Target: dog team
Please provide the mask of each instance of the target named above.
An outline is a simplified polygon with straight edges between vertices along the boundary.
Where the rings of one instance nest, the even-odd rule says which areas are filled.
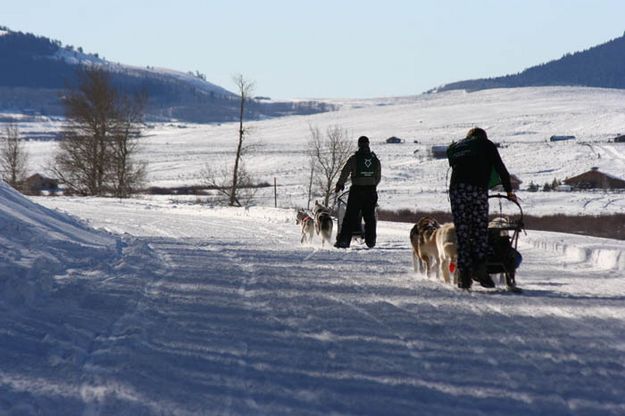
[[[485,130],[476,127],[469,130],[465,138],[448,146],[447,155],[452,172],[449,187],[449,195],[453,222],[441,224],[429,216],[420,218],[410,232],[414,269],[429,275],[434,272],[446,282],[455,284],[461,289],[469,289],[475,280],[485,287],[495,287],[487,268],[487,257],[489,252],[488,233],[489,212],[488,190],[499,183],[505,189],[508,199],[516,203],[517,199],[512,190],[509,174],[494,143],[488,139]],[[372,248],[376,245],[376,223],[375,208],[378,200],[377,187],[381,179],[381,163],[369,147],[369,140],[365,135],[358,138],[358,149],[343,166],[335,188],[336,193],[343,191],[346,181],[351,180],[346,210],[334,247],[339,248],[348,248],[356,230],[361,230],[360,220],[364,220],[364,237],[367,247]],[[330,210],[316,202],[312,216],[301,210],[297,212],[297,223],[301,225],[301,243],[311,243],[314,231],[322,237],[322,245],[330,242],[332,231],[332,219]]]
[[[447,223],[441,224],[432,217],[425,216],[420,219],[410,232],[414,270],[430,277],[434,271],[435,276],[441,276],[445,282],[457,284],[457,275],[456,271],[457,253],[455,228],[453,223]],[[333,221],[330,210],[315,200],[315,207],[312,214],[308,214],[305,210],[298,210],[295,222],[301,226],[301,244],[311,244],[315,234],[320,236],[322,247],[326,242],[330,244],[333,228]]]
[[[333,226],[333,221],[330,209],[322,205],[317,201],[315,201],[315,206],[312,215],[310,215],[303,209],[298,210],[296,217],[296,223],[300,225],[301,229],[301,244],[309,244],[312,242],[315,232],[321,239],[322,247],[327,242],[331,245],[331,241]]]

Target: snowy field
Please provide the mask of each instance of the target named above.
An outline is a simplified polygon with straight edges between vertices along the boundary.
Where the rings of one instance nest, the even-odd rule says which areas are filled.
[[[366,250],[359,246],[343,251],[298,245],[299,235],[292,210],[267,208],[228,209],[145,200],[122,200],[88,198],[35,198],[35,202],[57,209],[49,211],[0,184],[0,265],[0,415],[331,415],[531,415],[621,415],[625,413],[625,242],[532,231],[520,240],[524,261],[516,275],[524,294],[480,289],[466,293],[413,272],[408,241],[409,224],[380,223],[377,249]]]
[[[264,201],[249,209],[215,208],[169,197],[144,197],[127,200],[61,197],[27,198],[0,184],[0,415],[598,415],[625,415],[625,241],[531,231],[521,236],[519,249],[524,258],[516,277],[523,294],[479,288],[465,292],[413,272],[408,237],[411,224],[379,223],[377,247],[369,251],[358,245],[346,250],[301,245],[293,207],[305,205],[305,147],[309,124],[321,127],[338,124],[358,135],[368,134],[384,165],[380,204],[382,208],[448,209],[445,188],[446,162],[413,156],[413,151],[463,135],[473,124],[484,126],[495,140],[505,144],[501,152],[511,171],[525,180],[541,183],[586,171],[591,165],[618,176],[625,170],[625,147],[607,142],[625,123],[625,91],[554,88],[457,93],[384,100],[344,101],[341,112],[254,122],[254,138],[263,144],[248,164],[263,180],[279,177],[279,209]],[[218,165],[230,157],[236,128],[226,125],[180,127],[160,125],[148,130],[142,154],[150,163],[150,184],[164,186],[196,184],[204,164]],[[528,214],[623,212],[625,193],[521,193]],[[55,143],[48,140],[28,143],[34,167],[46,166]],[[573,134],[588,144],[544,142],[551,134]],[[59,122],[21,124],[21,130],[58,131]],[[392,134],[407,139],[405,144],[384,145],[379,142]]]
[[[251,130],[248,142],[257,145],[245,164],[258,181],[273,184],[275,176],[278,186],[278,205],[285,208],[306,206],[308,177],[306,144],[310,136],[309,126],[318,127],[323,133],[328,126],[340,126],[349,132],[355,143],[358,136],[367,134],[372,142],[371,148],[381,159],[383,170],[379,204],[382,209],[410,208],[448,210],[447,196],[448,166],[446,160],[434,160],[426,156],[431,145],[446,144],[463,137],[470,128],[477,125],[486,129],[491,139],[501,144],[500,153],[509,170],[523,181],[522,190],[532,181],[540,185],[578,175],[595,167],[606,173],[625,179],[625,144],[607,142],[619,133],[625,134],[625,91],[602,89],[553,87],[493,90],[470,93],[455,91],[437,94],[398,98],[336,101],[340,111],[307,116],[295,116],[248,123]],[[233,161],[238,127],[234,122],[214,125],[175,124],[155,124],[145,132],[140,158],[149,162],[149,185],[171,187],[202,184],[202,169],[207,166],[219,169]],[[625,208],[625,193],[586,192],[582,193],[534,193],[520,192],[527,213],[537,215],[556,213],[591,214],[623,212]],[[32,141],[27,145],[31,156],[31,172],[43,172],[50,163],[56,144],[50,141]],[[60,131],[61,123],[56,120],[19,125],[23,134]],[[259,194],[258,205],[273,205],[273,190],[268,188]],[[576,142],[549,143],[548,138],[553,135],[576,135]],[[385,144],[385,139],[394,135],[405,140],[403,144]]]

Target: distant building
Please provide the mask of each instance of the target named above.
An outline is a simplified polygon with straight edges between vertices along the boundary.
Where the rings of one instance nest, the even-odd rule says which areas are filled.
[[[570,185],[563,184],[556,186],[554,190],[560,192],[569,192],[573,190],[573,187]]]
[[[54,179],[46,177],[37,173],[25,179],[22,188],[24,193],[32,195],[39,195],[42,191],[55,192],[59,190],[58,185],[58,181]]]
[[[618,143],[625,143],[625,135],[619,135],[613,139],[613,142]]]
[[[552,142],[563,141],[575,140],[576,138],[575,136],[571,135],[552,135],[549,140]]]
[[[619,178],[599,171],[597,167],[593,167],[591,170],[574,177],[568,178],[563,181],[565,185],[570,185],[575,189],[625,189],[625,180]]]
[[[397,137],[393,136],[386,139],[386,143],[389,144],[398,144],[403,142],[403,140]]]

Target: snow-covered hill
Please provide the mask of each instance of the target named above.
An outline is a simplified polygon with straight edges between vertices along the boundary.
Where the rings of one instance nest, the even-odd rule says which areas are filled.
[[[189,73],[166,68],[146,67],[140,67],[128,65],[120,63],[115,63],[101,58],[97,55],[85,53],[81,50],[77,50],[65,48],[59,48],[52,58],[61,60],[71,65],[92,66],[100,67],[108,71],[133,76],[139,78],[146,78],[152,76],[158,78],[170,78],[180,81],[197,90],[197,92],[205,94],[216,94],[220,96],[234,97],[233,93],[196,75]]]
[[[411,97],[336,101],[342,110],[317,115],[285,117],[249,123],[251,131],[248,142],[259,144],[247,159],[247,166],[260,182],[273,183],[274,176],[279,186],[278,204],[282,207],[306,206],[308,178],[306,145],[310,136],[309,125],[325,131],[326,127],[337,125],[348,130],[355,141],[360,134],[370,136],[373,149],[382,161],[383,179],[380,188],[380,206],[385,209],[414,208],[447,210],[449,206],[445,192],[448,178],[447,160],[430,159],[428,152],[432,145],[445,144],[463,137],[470,127],[478,125],[486,129],[492,139],[502,145],[500,152],[510,171],[522,180],[523,190],[532,182],[541,185],[577,175],[595,167],[606,173],[625,179],[625,144],[610,143],[609,139],[625,131],[625,91],[582,88],[525,88],[467,93],[457,91]],[[233,158],[238,127],[234,122],[218,125],[158,125],[148,130],[142,144],[141,157],[149,163],[149,184],[155,186],[200,185],[203,179],[201,173],[206,166],[220,169]],[[559,212],[593,214],[624,211],[625,194],[599,193],[539,193],[521,193],[527,213],[538,215]],[[56,143],[33,143],[29,145],[34,171],[41,171],[49,162]],[[571,134],[578,138],[573,142],[552,143],[547,140],[553,134]],[[23,129],[53,130],[59,128],[60,123],[24,124]],[[259,205],[273,203],[272,189],[259,194]],[[394,135],[405,140],[404,144],[385,144],[385,139]]]
[[[67,89],[79,83],[79,73],[86,67],[97,67],[109,72],[113,86],[125,94],[146,93],[145,115],[147,120],[184,120],[198,122],[222,122],[236,119],[238,114],[236,95],[222,87],[207,81],[205,76],[197,71],[193,73],[163,68],[132,66],[109,61],[95,53],[85,53],[82,48],[63,44],[59,41],[42,36],[14,31],[0,25],[0,111],[28,114],[39,113],[54,117],[63,116],[64,110],[60,97],[66,95]],[[256,100],[247,107],[255,118],[273,117],[288,114],[307,114],[329,110],[328,106],[322,103],[287,101]]]
[[[537,65],[526,69],[518,73],[484,79],[465,80],[444,85],[435,90],[442,91],[458,89],[475,91],[480,89],[540,86],[569,85],[611,88],[625,88],[625,83],[622,75],[625,70],[624,62],[621,58],[625,52],[625,35],[585,50],[566,54],[559,59]]]
[[[0,415],[201,415],[205,414],[314,415],[341,414],[376,415],[528,415],[622,415],[625,411],[625,369],[624,242],[535,232],[521,238],[522,263],[516,281],[526,290],[521,296],[478,288],[468,294],[413,272],[408,240],[410,224],[379,223],[378,248],[369,251],[357,246],[345,251],[300,245],[293,210],[267,208],[233,209],[171,203],[155,199],[35,198],[39,202],[59,211],[42,208],[4,186],[0,187],[0,216],[4,229],[0,301]],[[64,210],[84,219],[87,224],[65,215]]]

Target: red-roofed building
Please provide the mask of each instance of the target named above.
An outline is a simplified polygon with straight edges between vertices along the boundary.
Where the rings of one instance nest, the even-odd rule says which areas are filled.
[[[577,189],[625,189],[625,180],[619,178],[615,176],[608,174],[599,171],[597,167],[593,167],[591,170],[576,176],[563,180],[564,184],[569,185]]]

